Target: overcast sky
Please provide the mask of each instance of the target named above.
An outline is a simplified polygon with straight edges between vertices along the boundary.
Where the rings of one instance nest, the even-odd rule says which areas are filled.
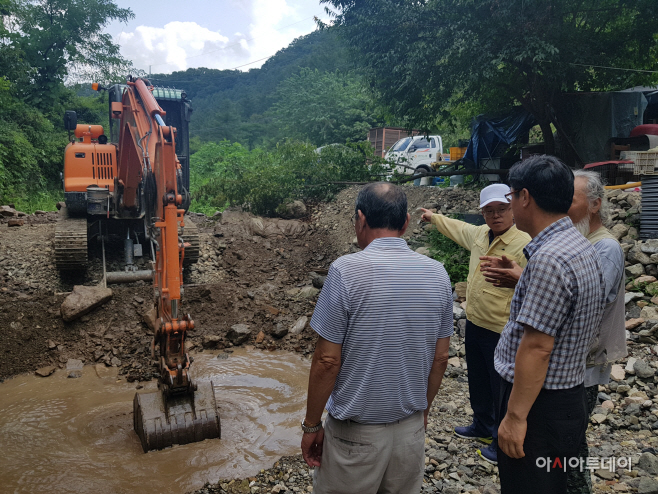
[[[162,0],[157,2],[114,0],[120,7],[131,9],[136,17],[127,24],[115,22],[109,25],[107,30],[121,47],[122,55],[132,61],[136,68],[155,73],[165,73],[197,67],[246,70],[259,67],[265,62],[264,58],[272,55],[298,37],[312,32],[315,28],[314,15],[326,20],[325,7],[316,0]]]

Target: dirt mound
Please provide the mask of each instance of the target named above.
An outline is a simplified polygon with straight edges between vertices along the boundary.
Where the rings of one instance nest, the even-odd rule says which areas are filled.
[[[281,348],[306,353],[312,351],[314,339],[308,326],[298,334],[286,334],[300,318],[312,315],[315,297],[305,298],[304,287],[312,288],[313,270],[325,271],[335,256],[326,239],[326,233],[316,230],[308,221],[264,219],[236,211],[227,211],[221,220],[193,214],[192,219],[199,228],[201,243],[199,262],[184,272],[185,290],[183,310],[191,314],[196,324],[187,341],[189,350],[201,351],[205,348],[229,348],[233,345],[225,336],[234,324],[247,324],[252,331],[248,344],[271,349]],[[54,237],[54,222],[11,227],[0,223],[0,324],[7,329],[3,350],[0,354],[0,377],[4,378],[48,365],[63,367],[69,358],[80,358],[86,363],[99,362],[118,367],[129,380],[152,379],[154,370],[150,361],[151,330],[145,322],[145,315],[152,306],[153,292],[151,285],[144,282],[113,286],[114,296],[110,302],[75,321],[66,324],[61,318],[60,307],[66,295],[76,285],[96,285],[102,280],[102,263],[98,245],[90,247],[91,264],[84,275],[61,277],[55,268],[52,241]],[[121,241],[106,247],[108,270],[119,270],[122,264]],[[144,257],[137,264],[143,270],[149,265]]]
[[[403,186],[408,202],[408,210],[411,215],[411,221],[405,239],[411,241],[411,245],[422,244],[422,241],[415,242],[413,238],[423,233],[419,228],[421,213],[418,208],[436,209],[445,214],[460,213],[477,213],[479,194],[479,190],[426,187]],[[356,198],[361,187],[354,186],[340,192],[332,203],[323,203],[314,208],[312,221],[315,228],[327,233],[328,239],[335,251],[342,255],[356,250],[354,230],[351,220],[354,210]]]
[[[213,217],[196,214],[189,215],[201,234],[199,262],[184,272],[185,292],[183,311],[190,313],[196,324],[187,341],[190,351],[201,351],[205,348],[229,348],[234,345],[226,336],[232,325],[247,324],[252,332],[246,343],[265,349],[284,349],[309,354],[314,349],[315,335],[302,319],[311,317],[321,282],[316,273],[325,274],[331,262],[341,255],[358,249],[353,243],[354,231],[350,220],[359,186],[341,191],[334,202],[317,204],[303,221],[262,218],[237,210],[229,210]],[[63,367],[69,358],[80,358],[86,363],[102,362],[118,368],[130,380],[152,379],[154,370],[150,361],[151,330],[146,323],[146,313],[152,308],[153,290],[148,282],[112,286],[114,295],[109,303],[73,322],[65,323],[59,314],[62,301],[75,285],[97,285],[102,279],[101,245],[90,244],[90,264],[85,274],[62,276],[56,271],[52,246],[56,213],[25,216],[26,224],[21,227],[10,227],[0,221],[0,323],[6,330],[6,337],[0,357],[0,377],[7,377],[49,365]],[[406,237],[412,247],[424,244],[423,232],[417,225],[420,217],[417,207],[437,208],[445,212],[469,212],[477,207],[477,192],[429,187],[405,187],[413,223]],[[108,270],[121,270],[123,265],[122,239],[110,239],[106,252]],[[148,269],[148,258],[137,259],[138,269]]]

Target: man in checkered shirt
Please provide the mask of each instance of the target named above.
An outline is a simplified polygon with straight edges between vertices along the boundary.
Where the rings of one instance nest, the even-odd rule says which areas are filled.
[[[584,385],[585,363],[590,343],[600,325],[605,301],[605,284],[597,251],[575,228],[567,215],[574,193],[574,179],[572,171],[555,157],[543,155],[532,157],[515,165],[509,174],[511,204],[517,226],[533,238],[523,251],[528,259],[511,303],[510,318],[502,333],[495,354],[495,367],[501,378],[499,441],[499,465],[502,494],[553,494],[566,493],[567,461],[578,456],[578,448],[586,430],[588,418]]]

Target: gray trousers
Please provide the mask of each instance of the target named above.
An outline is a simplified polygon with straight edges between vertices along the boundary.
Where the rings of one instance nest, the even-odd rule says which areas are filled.
[[[330,416],[326,419],[321,466],[314,469],[313,494],[418,494],[421,488],[424,468],[424,442],[425,436],[423,412],[419,411],[402,420],[382,425],[366,425],[353,422],[337,420]]]

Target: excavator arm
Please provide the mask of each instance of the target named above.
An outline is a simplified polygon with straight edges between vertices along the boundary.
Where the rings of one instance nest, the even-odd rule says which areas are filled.
[[[212,438],[220,437],[220,425],[212,383],[193,383],[189,374],[191,360],[185,351],[185,338],[188,331],[194,329],[194,323],[188,314],[182,314],[181,307],[185,245],[180,234],[184,228],[183,196],[178,189],[181,167],[176,155],[176,129],[166,125],[163,118],[165,114],[152,94],[152,88],[143,78],[128,82],[120,105],[113,104],[113,118],[121,118],[114,200],[118,210],[131,212],[137,217],[143,216],[149,236],[155,250],[154,284],[157,315],[153,345],[153,357],[157,356],[159,374],[158,391],[154,393],[137,393],[134,402],[134,425],[145,451]]]

